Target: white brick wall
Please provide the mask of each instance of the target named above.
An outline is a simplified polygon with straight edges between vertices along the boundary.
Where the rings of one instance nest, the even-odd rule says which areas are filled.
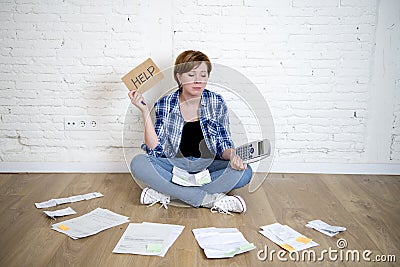
[[[394,98],[395,98],[393,109],[392,125],[391,134],[390,158],[391,161],[396,161],[396,162],[400,161],[400,79],[399,79],[395,81],[395,94]],[[397,60],[400,61],[400,53],[398,53],[398,57]]]
[[[241,72],[257,85],[269,105],[275,121],[276,139],[276,163],[400,163],[400,90],[399,17],[385,16],[382,12],[398,14],[400,10],[397,1],[349,0],[293,0],[275,1],[251,0],[223,1],[195,0],[189,1],[177,0],[161,3],[154,1],[69,1],[1,0],[0,8],[0,162],[124,162],[122,135],[124,118],[128,104],[127,91],[119,78],[150,55],[163,68],[170,66],[177,55],[185,49],[198,49],[208,54],[213,62],[229,66]],[[64,131],[64,116],[95,116],[100,120],[101,131],[79,132]],[[142,134],[139,119],[132,116],[131,136],[135,139]],[[388,121],[379,132],[375,129],[382,113]],[[394,58],[392,62],[384,61],[384,56],[379,52],[381,47]],[[384,92],[385,98],[378,96],[384,87]],[[375,140],[385,140],[380,147]],[[386,105],[385,99],[390,99],[390,105]],[[386,68],[386,74],[379,71]],[[387,70],[393,70],[388,77]]]

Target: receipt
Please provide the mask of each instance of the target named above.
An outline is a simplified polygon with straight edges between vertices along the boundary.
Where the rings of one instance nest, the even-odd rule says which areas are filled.
[[[69,207],[64,209],[53,211],[44,211],[44,213],[48,216],[53,219],[55,219],[55,217],[67,216],[68,215],[76,214],[76,212],[71,208]]]
[[[35,203],[36,208],[40,208],[38,209],[45,208],[53,207],[55,206],[67,203],[71,203],[80,201],[85,200],[89,200],[94,198],[103,197],[102,193],[94,192],[92,193],[90,193],[82,195],[78,195],[65,198],[61,198],[53,199],[46,201],[38,203]]]

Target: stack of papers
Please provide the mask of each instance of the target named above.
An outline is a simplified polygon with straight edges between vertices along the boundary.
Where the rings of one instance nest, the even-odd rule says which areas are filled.
[[[205,255],[209,258],[228,258],[233,257],[238,254],[243,253],[255,249],[254,243],[249,243],[238,229],[234,228],[216,228],[212,227],[210,228],[201,228],[192,230],[195,237],[199,245],[204,251]]]
[[[311,221],[306,224],[306,227],[311,228],[312,228],[331,237],[339,233],[340,232],[344,231],[347,229],[344,227],[336,226],[332,226],[320,220],[314,220],[312,221]]]
[[[201,186],[203,185],[211,182],[211,178],[208,170],[206,169],[200,172],[195,174],[191,174],[188,172],[184,170],[174,166],[173,171],[173,175],[172,182],[184,186]]]
[[[54,206],[63,204],[67,203],[71,203],[84,200],[89,200],[94,198],[103,197],[102,193],[94,192],[92,193],[90,193],[82,195],[73,196],[66,198],[61,198],[53,199],[39,203],[35,203],[36,208],[40,208],[39,209],[43,208],[54,207]]]
[[[119,241],[113,251],[113,253],[138,254],[141,255],[154,255],[164,257],[169,249],[182,232],[185,226],[176,225],[142,222],[141,224],[135,223],[130,223]]]
[[[319,244],[304,236],[294,230],[286,225],[282,225],[278,223],[267,225],[261,227],[262,231],[260,233],[284,249],[290,252],[295,252],[310,248],[311,247],[318,246]]]
[[[129,222],[129,217],[123,216],[110,211],[106,209],[98,208],[84,215],[52,225],[52,229],[59,232],[63,233],[74,239],[82,238],[96,234],[102,231],[110,228],[124,223]]]
[[[44,211],[44,213],[48,216],[53,219],[55,219],[55,217],[58,217],[63,216],[76,214],[76,212],[71,208],[69,207],[64,209],[53,211]]]

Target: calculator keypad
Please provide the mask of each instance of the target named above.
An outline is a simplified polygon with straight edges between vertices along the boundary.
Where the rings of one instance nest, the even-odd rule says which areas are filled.
[[[237,148],[236,150],[236,154],[244,161],[248,160],[253,158],[254,150],[253,144],[249,144]]]

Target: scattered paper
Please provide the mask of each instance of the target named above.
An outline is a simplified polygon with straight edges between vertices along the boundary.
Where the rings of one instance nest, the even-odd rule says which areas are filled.
[[[344,227],[336,226],[332,226],[320,220],[312,220],[314,221],[309,221],[306,225],[306,227],[315,229],[316,230],[322,233],[331,237],[334,236],[340,232],[344,231],[347,229]]]
[[[282,225],[278,223],[272,224],[260,227],[263,230],[260,233],[284,249],[290,252],[294,252],[303,250],[312,247],[320,245],[315,242],[294,230],[286,225]]]
[[[44,213],[48,216],[53,219],[55,219],[55,217],[59,217],[64,216],[76,214],[76,212],[71,208],[69,207],[64,209],[52,211],[44,211]]]
[[[243,253],[255,249],[254,243],[249,243],[238,229],[234,228],[216,228],[212,227],[210,228],[201,228],[192,230],[195,237],[199,245],[204,251],[205,255],[209,258],[228,258],[233,257],[238,254]]]
[[[211,177],[209,172],[208,169],[206,169],[200,172],[195,174],[191,174],[188,172],[175,166],[174,165],[173,171],[173,175],[172,182],[184,186],[201,186],[203,185],[211,182]]]
[[[89,200],[94,198],[103,197],[102,193],[94,192],[92,193],[90,193],[82,195],[72,196],[67,198],[63,198],[53,199],[39,203],[35,203],[36,208],[40,208],[38,209],[45,208],[54,207],[54,206],[63,204],[67,203],[71,203],[84,200]]]
[[[129,222],[129,217],[124,216],[110,211],[106,209],[98,208],[84,215],[52,225],[52,229],[65,234],[73,239],[83,238],[89,236],[96,234],[102,231],[110,228],[124,223]]]
[[[130,223],[119,241],[113,251],[113,253],[131,254],[148,255],[154,255],[164,257],[169,249],[182,232],[185,226],[176,225],[153,223],[144,222],[140,224],[136,223]]]

